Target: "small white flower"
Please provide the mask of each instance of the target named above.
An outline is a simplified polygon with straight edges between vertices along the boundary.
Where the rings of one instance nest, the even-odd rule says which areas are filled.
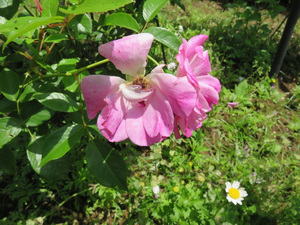
[[[167,69],[170,70],[174,70],[176,67],[176,63],[175,62],[171,62],[171,63],[167,65]]]
[[[178,32],[179,33],[183,32],[184,30],[182,25],[179,25]]]
[[[159,161],[156,165],[151,167],[150,169],[151,171],[155,171],[155,170],[159,165]]]
[[[239,83],[240,82],[244,80],[245,78],[241,76],[239,77],[238,78]]]
[[[154,187],[153,186],[152,190],[155,196],[155,198],[158,198],[160,190],[159,186],[158,185]]]
[[[230,182],[226,182],[226,187],[225,191],[227,192],[227,199],[230,203],[231,202],[236,205],[237,203],[241,205],[242,205],[242,199],[243,201],[245,196],[246,197],[248,195],[244,188],[240,187],[240,183],[237,181],[233,181],[232,185]]]

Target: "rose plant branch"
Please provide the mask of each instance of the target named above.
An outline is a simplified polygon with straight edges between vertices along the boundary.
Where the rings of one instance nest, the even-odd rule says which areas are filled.
[[[100,61],[89,65],[78,69],[73,71],[71,71],[64,73],[59,73],[49,74],[43,75],[31,80],[27,83],[19,86],[21,87],[19,88],[24,88],[28,85],[39,80],[46,78],[58,77],[63,76],[74,76],[79,74],[84,71],[92,68],[103,64],[109,62],[108,58]]]

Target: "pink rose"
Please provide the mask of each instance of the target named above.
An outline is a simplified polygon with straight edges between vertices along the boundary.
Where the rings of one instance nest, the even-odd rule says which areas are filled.
[[[182,77],[187,77],[188,81],[192,84],[197,92],[197,103],[189,117],[183,117],[176,115],[175,119],[184,135],[188,137],[192,136],[192,131],[196,130],[202,126],[202,122],[207,118],[206,113],[212,109],[212,104],[217,105],[219,100],[219,94],[221,87],[219,80],[209,74],[211,71],[211,67],[209,59],[208,52],[203,50],[203,45],[206,40],[209,37],[205,35],[199,35],[191,38],[188,42],[184,39],[182,44],[179,49],[179,54],[175,56],[179,64],[177,71],[177,75],[180,79]],[[174,130],[176,137],[178,138],[180,137],[179,132],[177,125],[175,125]]]
[[[98,128],[107,139],[112,142],[118,142],[128,138],[134,143],[141,146],[148,146],[152,144],[163,140],[172,134],[174,126],[174,114],[182,118],[186,118],[191,114],[195,107],[197,98],[197,93],[186,77],[178,78],[170,74],[166,74],[162,70],[163,65],[158,66],[149,74],[144,77],[147,56],[154,38],[151,34],[144,33],[140,34],[132,35],[99,46],[99,53],[110,60],[128,79],[126,80],[116,76],[100,75],[91,75],[83,78],[81,86],[87,109],[88,117],[92,119],[101,111],[97,121]]]

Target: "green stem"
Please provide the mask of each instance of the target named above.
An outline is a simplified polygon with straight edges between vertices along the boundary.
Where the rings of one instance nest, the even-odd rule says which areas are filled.
[[[81,72],[97,66],[101,65],[110,61],[109,59],[105,59],[103,60],[102,60],[98,62],[91,64],[85,67],[83,67],[71,73],[73,74],[73,75],[81,73]]]
[[[148,56],[147,55],[148,59],[152,61],[156,66],[160,65],[156,60],[149,55]]]
[[[35,16],[31,11],[26,5],[23,5],[23,6],[28,13],[32,16],[34,17]]]
[[[43,78],[47,78],[63,76],[70,76],[74,75],[74,76],[79,74],[80,73],[84,71],[100,65],[106,63],[110,61],[107,59],[105,59],[100,61],[89,65],[78,69],[76,70],[64,73],[59,73],[44,75],[40,77],[34,79],[25,84],[20,86],[20,88],[24,88],[28,85],[34,82]]]
[[[63,205],[72,198],[77,196],[92,189],[93,188],[89,188],[87,189],[86,189],[80,192],[74,194],[69,197],[58,205],[58,207],[61,207]]]

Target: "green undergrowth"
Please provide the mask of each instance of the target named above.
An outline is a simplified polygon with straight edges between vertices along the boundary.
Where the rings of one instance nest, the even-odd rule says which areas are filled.
[[[206,224],[207,220],[212,224],[239,224],[242,220],[242,224],[284,224],[287,219],[289,224],[297,224],[299,217],[299,160],[299,140],[300,120],[294,109],[300,94],[299,85],[295,89],[292,97],[283,94],[265,79],[250,86],[245,79],[233,90],[222,87],[220,102],[209,114],[209,118],[204,122],[202,128],[195,132],[191,138],[184,138],[177,140],[173,137],[147,148],[134,146],[128,142],[116,144],[115,148],[120,150],[131,172],[128,181],[128,192],[104,187],[96,183],[89,174],[86,165],[82,160],[83,152],[79,149],[71,153],[74,163],[68,173],[70,179],[52,182],[44,180],[34,173],[25,159],[24,152],[17,152],[18,176],[12,177],[2,174],[1,191],[1,201],[7,204],[1,204],[1,212],[7,213],[2,220],[3,224],[25,224],[51,224],[63,223],[134,224]],[[248,193],[242,206],[230,204],[226,199],[225,182],[238,180]],[[155,198],[151,188],[158,184],[160,188],[159,198]],[[228,108],[227,102],[239,102],[238,107]],[[16,144],[22,141],[16,139]]]

